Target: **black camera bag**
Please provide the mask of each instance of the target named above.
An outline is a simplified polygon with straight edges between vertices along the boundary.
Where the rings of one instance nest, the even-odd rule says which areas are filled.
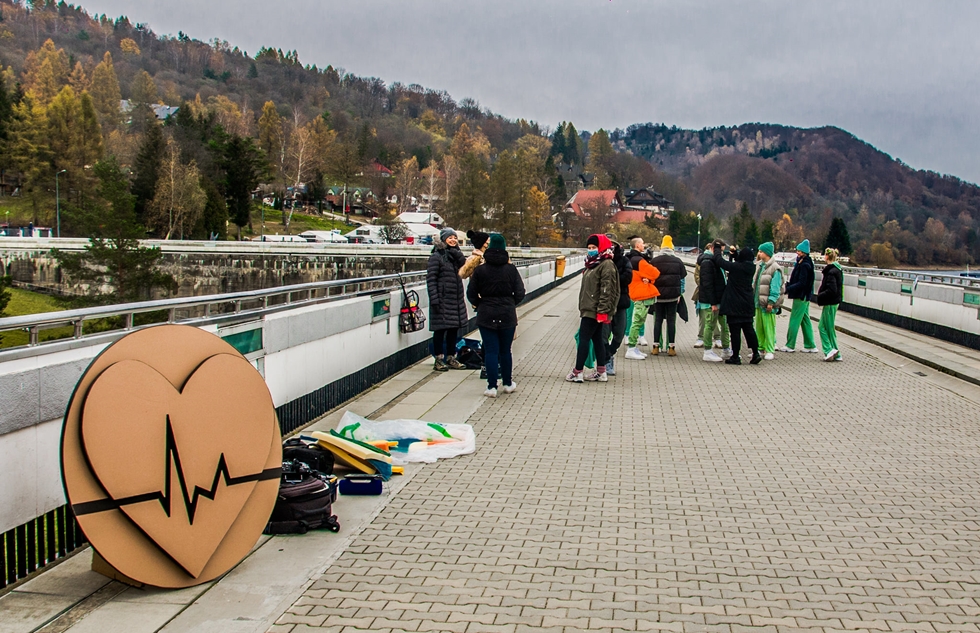
[[[312,470],[327,475],[333,474],[334,466],[334,456],[330,451],[320,448],[316,444],[310,445],[298,438],[290,438],[283,443],[283,462],[296,461],[304,463]]]

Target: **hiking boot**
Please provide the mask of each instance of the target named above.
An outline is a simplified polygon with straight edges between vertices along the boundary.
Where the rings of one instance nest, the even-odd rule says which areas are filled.
[[[724,348],[721,353],[720,356],[721,356],[723,360],[727,360],[731,358],[732,357],[734,353],[732,349],[730,348]]]
[[[434,363],[433,370],[441,372],[449,371],[449,367],[446,363],[445,360],[439,357],[436,357]]]
[[[676,350],[676,349],[672,344],[668,349],[668,356],[673,357],[677,355]]]
[[[491,398],[496,398],[498,392],[496,388],[490,388],[486,389],[483,395],[486,397]]]
[[[733,355],[729,358],[724,360],[725,364],[736,365],[741,365],[742,363],[740,357],[736,355]]]
[[[565,380],[569,382],[580,383],[584,382],[583,372],[573,370],[566,376]]]
[[[695,348],[703,348],[704,346],[704,342],[701,338],[697,339],[693,346]]]
[[[790,348],[786,346],[781,347],[776,350],[783,353],[795,353],[796,350],[794,348]]]
[[[753,350],[753,355],[749,364],[756,365],[762,362],[763,358],[757,350]]]
[[[508,385],[504,385],[501,389],[503,393],[508,394],[514,393],[517,389],[516,382],[512,382]]]
[[[646,358],[646,354],[645,354],[635,347],[627,349],[625,356],[626,359],[631,360],[642,360]]]
[[[468,368],[458,361],[457,357],[451,356],[445,362],[449,369],[460,370],[464,370]]]
[[[722,362],[724,359],[712,350],[706,350],[703,355],[703,361],[708,362]]]
[[[651,348],[650,353],[651,356],[655,356],[659,355],[660,351],[660,350],[659,346],[655,346]]]

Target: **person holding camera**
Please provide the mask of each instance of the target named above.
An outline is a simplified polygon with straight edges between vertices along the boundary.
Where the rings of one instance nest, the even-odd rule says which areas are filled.
[[[732,365],[741,365],[741,341],[744,334],[747,347],[752,350],[751,364],[758,364],[762,359],[759,350],[759,343],[753,325],[756,304],[754,282],[756,267],[754,263],[754,251],[748,247],[736,252],[735,246],[729,248],[729,260],[723,259],[723,248],[716,244],[712,260],[715,265],[728,273],[728,280],[721,299],[718,313],[725,317],[727,324],[730,329],[732,354],[724,363]]]
[[[783,273],[782,268],[774,258],[774,246],[772,242],[766,242],[759,246],[757,257],[759,263],[754,285],[756,296],[755,329],[759,344],[759,348],[764,354],[764,360],[773,360],[774,356],[776,340],[775,328],[776,314],[781,304],[780,300],[783,281]]]

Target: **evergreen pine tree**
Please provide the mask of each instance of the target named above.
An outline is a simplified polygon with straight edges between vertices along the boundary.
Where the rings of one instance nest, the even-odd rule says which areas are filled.
[[[151,125],[147,131],[133,164],[133,173],[132,192],[134,196],[134,205],[137,218],[142,222],[146,223],[146,214],[148,206],[155,196],[165,144],[163,133],[160,125]]]
[[[582,165],[582,158],[580,150],[581,146],[581,139],[573,123],[568,122],[565,128],[565,160],[568,164],[577,165]]]
[[[832,221],[827,237],[824,244],[825,248],[837,248],[842,255],[846,255],[852,253],[852,248],[847,227],[843,219],[839,217],[835,217]]]
[[[564,157],[566,153],[566,147],[565,128],[564,123],[560,123],[552,135],[551,138],[552,143],[550,153],[550,157],[555,158],[558,160],[565,160]]]

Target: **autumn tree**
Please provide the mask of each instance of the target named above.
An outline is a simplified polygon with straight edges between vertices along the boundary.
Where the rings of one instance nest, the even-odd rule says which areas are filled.
[[[85,167],[93,165],[102,158],[103,152],[102,132],[92,99],[87,92],[77,96],[70,86],[65,86],[47,109],[47,129],[55,170],[66,170],[70,179],[79,189],[80,196],[82,187],[90,179]]]
[[[804,234],[803,227],[795,224],[790,216],[784,213],[781,218],[777,221],[773,230],[773,238],[774,244],[777,250],[784,251],[795,250],[795,246],[802,242],[804,238]]]
[[[11,165],[22,174],[22,190],[31,201],[33,222],[40,225],[40,210],[50,182],[55,178],[51,162],[52,152],[49,142],[47,111],[31,94],[25,94],[21,101],[13,106],[5,154]]]
[[[70,70],[68,57],[63,49],[57,48],[52,40],[48,39],[39,50],[28,53],[25,63],[23,89],[33,94],[39,103],[46,105],[51,102],[68,82]]]
[[[89,80],[81,63],[77,61],[69,78],[68,83],[76,93],[80,93],[89,89]]]
[[[93,70],[90,88],[90,92],[96,109],[104,126],[109,130],[113,129],[119,124],[120,116],[121,91],[111,55],[108,51],[104,55],[102,60]]]
[[[155,195],[148,207],[148,216],[152,226],[164,229],[164,239],[170,239],[176,233],[183,239],[184,233],[194,227],[206,204],[206,195],[200,185],[200,173],[195,162],[184,163],[181,159],[179,148],[171,138],[167,142],[159,172]]]
[[[417,192],[417,188],[421,185],[421,175],[416,157],[414,156],[401,162],[395,171],[395,176],[396,182],[395,193],[397,197],[397,213],[399,214],[412,210],[411,201]]]

